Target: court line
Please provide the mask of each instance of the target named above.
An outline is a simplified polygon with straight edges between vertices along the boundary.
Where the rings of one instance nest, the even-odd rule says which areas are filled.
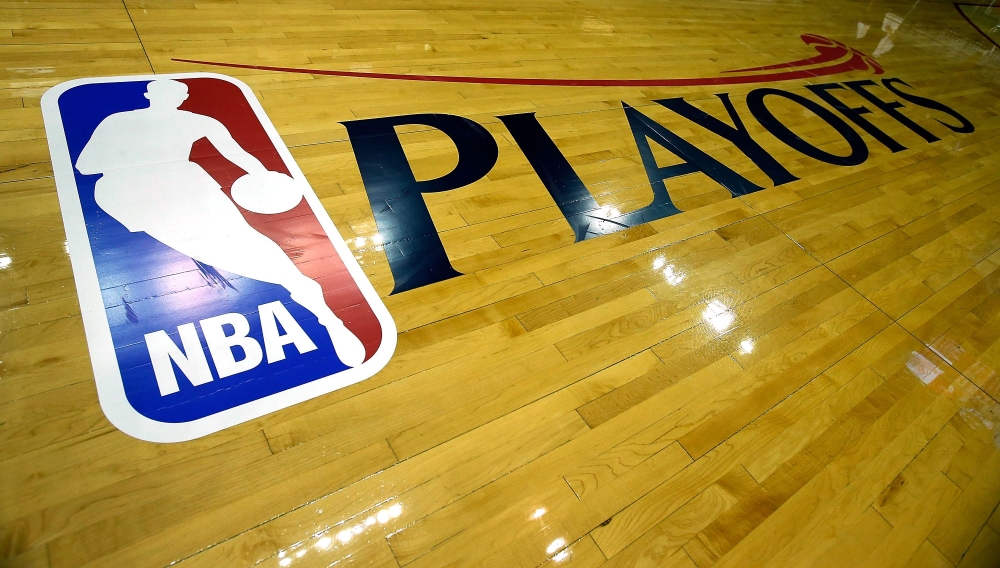
[[[961,6],[993,7],[991,5],[968,3],[956,2],[953,4],[959,13],[971,26],[991,43],[995,46],[1000,47],[1000,45],[994,39],[989,36],[987,32],[974,23],[961,8]]]

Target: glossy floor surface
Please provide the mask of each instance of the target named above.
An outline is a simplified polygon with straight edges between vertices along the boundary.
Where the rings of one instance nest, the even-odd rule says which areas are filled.
[[[1000,49],[990,42],[990,10],[937,1],[526,1],[463,0],[307,1],[31,1],[0,1],[0,564],[13,567],[444,566],[898,567],[1000,566],[1000,150]],[[106,420],[97,398],[39,107],[40,96],[52,85],[82,76],[221,71],[249,84],[377,289],[398,326],[398,346],[386,369],[361,383],[190,442],[157,445],[126,436]],[[465,187],[424,197],[451,264],[464,275],[392,295],[393,277],[344,121],[418,113],[453,113],[483,124],[499,145],[499,160],[486,176]],[[649,205],[653,194],[623,102],[765,189],[737,197],[698,171],[666,181],[678,214],[580,241],[499,116],[533,112],[609,218]],[[848,167],[808,157],[772,135],[747,111],[746,94],[759,87],[779,88],[822,103],[808,84],[901,78],[909,92],[943,103],[972,122],[975,132],[955,132],[956,118],[914,103],[901,110],[935,138],[931,142],[847,88],[833,92],[903,147],[894,152],[855,125],[871,155]],[[605,80],[703,78],[816,56],[801,34],[818,34],[862,51],[880,66],[773,82],[700,86],[566,86],[406,81],[207,66],[174,59],[318,70],[477,77]],[[653,101],[680,97],[729,123],[716,93],[727,93],[753,139],[798,179],[776,186],[733,143]],[[455,146],[440,131],[402,126],[396,129],[417,179],[436,179],[456,166]],[[801,106],[771,101],[773,114],[815,147],[842,157],[851,150],[837,132]],[[659,165],[680,162],[660,145],[650,144]],[[879,85],[878,97],[898,100]]]

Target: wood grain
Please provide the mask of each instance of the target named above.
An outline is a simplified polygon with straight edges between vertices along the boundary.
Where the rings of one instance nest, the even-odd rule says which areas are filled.
[[[948,2],[706,2],[488,1],[135,0],[0,1],[0,530],[0,565],[11,568],[328,566],[445,567],[839,567],[984,568],[1000,567],[1000,302],[1000,55]],[[227,72],[249,84],[391,313],[399,332],[396,353],[383,371],[365,381],[189,443],[151,444],[128,437],[106,421],[97,395],[38,101],[47,88],[74,78],[193,71]],[[465,187],[423,196],[449,259],[462,276],[392,296],[393,279],[344,121],[418,113],[453,113],[481,123],[499,146],[499,160],[486,176]],[[499,115],[533,112],[600,206],[629,212],[649,204],[653,192],[624,111],[626,103],[763,189],[737,198],[703,172],[667,179],[668,193],[683,213],[580,242]],[[949,115],[907,101],[900,111],[940,140],[929,142],[849,89],[830,91],[905,148],[896,153],[857,127],[871,154],[865,162],[846,167],[810,158],[781,142],[747,110],[747,93],[764,85],[818,101],[809,84],[902,78],[911,92],[944,103],[972,121],[975,132],[955,133]],[[726,71],[792,61],[816,53],[799,38],[807,33],[825,35],[876,57],[884,76],[861,70],[766,84],[665,87],[572,87],[396,81],[200,66],[175,59],[397,74],[614,80],[727,76]],[[726,124],[733,124],[717,95],[727,92],[750,137],[798,179],[778,186],[735,144],[654,101],[678,96]],[[439,178],[458,163],[454,143],[437,130],[414,124],[396,130],[416,179]],[[835,129],[794,103],[768,99],[770,111],[802,140],[840,157],[851,150]],[[663,146],[649,143],[659,168],[682,161]]]

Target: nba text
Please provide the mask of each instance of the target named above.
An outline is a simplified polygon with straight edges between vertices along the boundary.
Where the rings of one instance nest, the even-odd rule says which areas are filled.
[[[280,301],[275,301],[259,306],[258,311],[263,341],[263,349],[258,341],[249,335],[251,326],[247,317],[240,313],[228,313],[200,320],[199,324],[217,373],[220,379],[248,371],[260,365],[265,357],[268,364],[284,360],[286,356],[285,346],[292,344],[300,355],[315,350],[317,346]],[[194,322],[178,325],[177,332],[181,343],[179,347],[164,329],[145,335],[145,341],[161,396],[177,393],[179,389],[174,364],[194,387],[211,382],[213,378],[205,352]],[[238,360],[235,348],[241,352]]]

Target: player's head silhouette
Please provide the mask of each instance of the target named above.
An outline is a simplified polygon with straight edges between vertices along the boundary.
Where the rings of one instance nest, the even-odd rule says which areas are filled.
[[[188,97],[188,87],[183,83],[173,80],[155,80],[148,83],[147,87],[147,91],[144,95],[150,102],[150,108],[167,109],[177,109]]]

